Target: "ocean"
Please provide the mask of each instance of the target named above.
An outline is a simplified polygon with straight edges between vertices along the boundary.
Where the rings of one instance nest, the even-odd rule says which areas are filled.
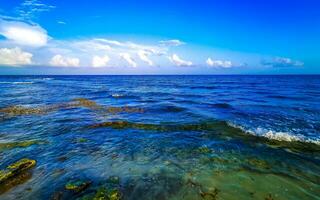
[[[93,199],[105,194],[105,199],[267,199],[320,199],[320,75],[262,75],[144,76],[0,76],[0,199]],[[16,169],[8,166],[24,158],[34,160],[36,164]],[[6,177],[2,175],[13,171],[14,175]]]

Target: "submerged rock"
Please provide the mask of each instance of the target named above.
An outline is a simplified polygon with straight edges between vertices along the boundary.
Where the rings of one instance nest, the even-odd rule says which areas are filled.
[[[84,190],[91,184],[91,181],[87,181],[78,180],[69,182],[65,185],[65,189],[68,190],[72,191],[76,193],[82,192]]]
[[[216,200],[218,196],[219,190],[216,188],[212,189],[214,190],[203,191],[201,188],[199,192],[201,197],[204,199],[209,200]]]
[[[107,181],[108,183],[112,184],[116,184],[116,185],[120,184],[120,178],[117,176],[110,176]]]
[[[42,108],[32,108],[20,106],[15,105],[17,106],[12,106],[0,109],[0,112],[3,113],[13,116],[25,115],[38,114],[42,114],[46,113],[46,110]]]
[[[246,160],[248,164],[259,169],[271,169],[271,166],[267,161],[256,158],[250,158]]]
[[[26,158],[24,158],[20,160],[6,167],[8,168],[1,170],[0,171],[0,193],[4,192],[19,184],[20,184],[31,178],[31,174],[27,172],[36,165],[36,161]]]
[[[31,146],[37,144],[41,144],[46,143],[45,141],[33,140],[28,140],[26,141],[12,142],[0,143],[0,151],[4,149],[8,149],[19,148],[19,147],[23,148]]]
[[[98,104],[94,101],[84,98],[77,98],[72,101],[76,102],[72,105],[77,106],[86,107],[92,109],[101,109],[104,107]]]
[[[206,146],[203,146],[198,148],[198,152],[204,154],[212,153],[212,150]]]
[[[93,198],[91,199],[94,200],[120,200],[121,198],[121,193],[118,188],[109,189],[105,187],[100,187],[97,191]]]
[[[85,143],[89,141],[87,138],[78,138],[73,141],[76,143]]]
[[[125,121],[112,121],[110,122],[106,122],[95,124],[88,127],[91,128],[97,128],[108,127],[116,129],[127,129],[132,128],[136,129],[149,130],[156,130],[158,131],[165,130],[165,127],[160,125],[151,124],[137,123],[133,123]]]
[[[110,176],[104,183],[94,190],[94,192],[90,193],[85,195],[80,198],[82,200],[118,200],[122,199],[122,195],[120,189],[120,178],[116,176]]]
[[[267,194],[269,195],[264,199],[267,200],[274,200],[274,199],[271,194]]]

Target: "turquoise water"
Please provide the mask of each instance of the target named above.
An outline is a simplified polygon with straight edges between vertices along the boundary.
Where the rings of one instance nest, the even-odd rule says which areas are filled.
[[[0,76],[0,169],[4,169],[9,165],[23,158],[36,160],[36,165],[25,174],[12,177],[9,183],[0,181],[0,199],[93,199],[102,187],[108,191],[116,189],[118,196],[111,198],[134,199],[320,199],[320,76]],[[67,184],[76,181],[90,182],[87,187],[77,192],[66,189]],[[109,183],[115,179],[116,183]]]

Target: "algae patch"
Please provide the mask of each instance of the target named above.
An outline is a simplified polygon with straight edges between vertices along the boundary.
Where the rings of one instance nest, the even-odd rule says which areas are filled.
[[[77,181],[73,181],[69,182],[65,185],[65,189],[68,190],[70,190],[76,193],[82,192],[84,190],[92,183],[90,181],[86,181],[78,180]]]
[[[31,174],[27,171],[33,168],[36,164],[36,161],[31,159],[25,158],[22,159],[14,163],[9,165],[6,169],[0,170],[0,194],[5,192],[17,185],[23,183],[30,178],[31,178]]]
[[[0,109],[0,112],[12,116],[27,115],[42,114],[46,113],[46,110],[42,108],[32,108],[21,106],[14,105],[16,106],[12,106]]]
[[[28,141],[24,141],[12,142],[0,143],[0,151],[8,149],[19,148],[24,148],[34,145],[47,143],[45,141],[35,140],[26,140]]]

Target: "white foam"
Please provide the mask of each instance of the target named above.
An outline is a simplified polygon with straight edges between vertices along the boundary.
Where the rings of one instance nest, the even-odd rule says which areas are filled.
[[[120,98],[118,97],[123,97],[123,95],[121,94],[116,93],[111,95],[113,96],[111,97]]]
[[[315,144],[320,145],[320,138],[308,138],[302,135],[293,134],[288,132],[279,132],[266,129],[260,127],[253,129],[246,129],[243,127],[232,123],[228,123],[229,125],[233,127],[238,128],[249,134],[256,136],[263,137],[273,140],[283,141],[290,142],[302,142],[311,143]]]
[[[35,82],[0,82],[0,84],[32,84]]]

